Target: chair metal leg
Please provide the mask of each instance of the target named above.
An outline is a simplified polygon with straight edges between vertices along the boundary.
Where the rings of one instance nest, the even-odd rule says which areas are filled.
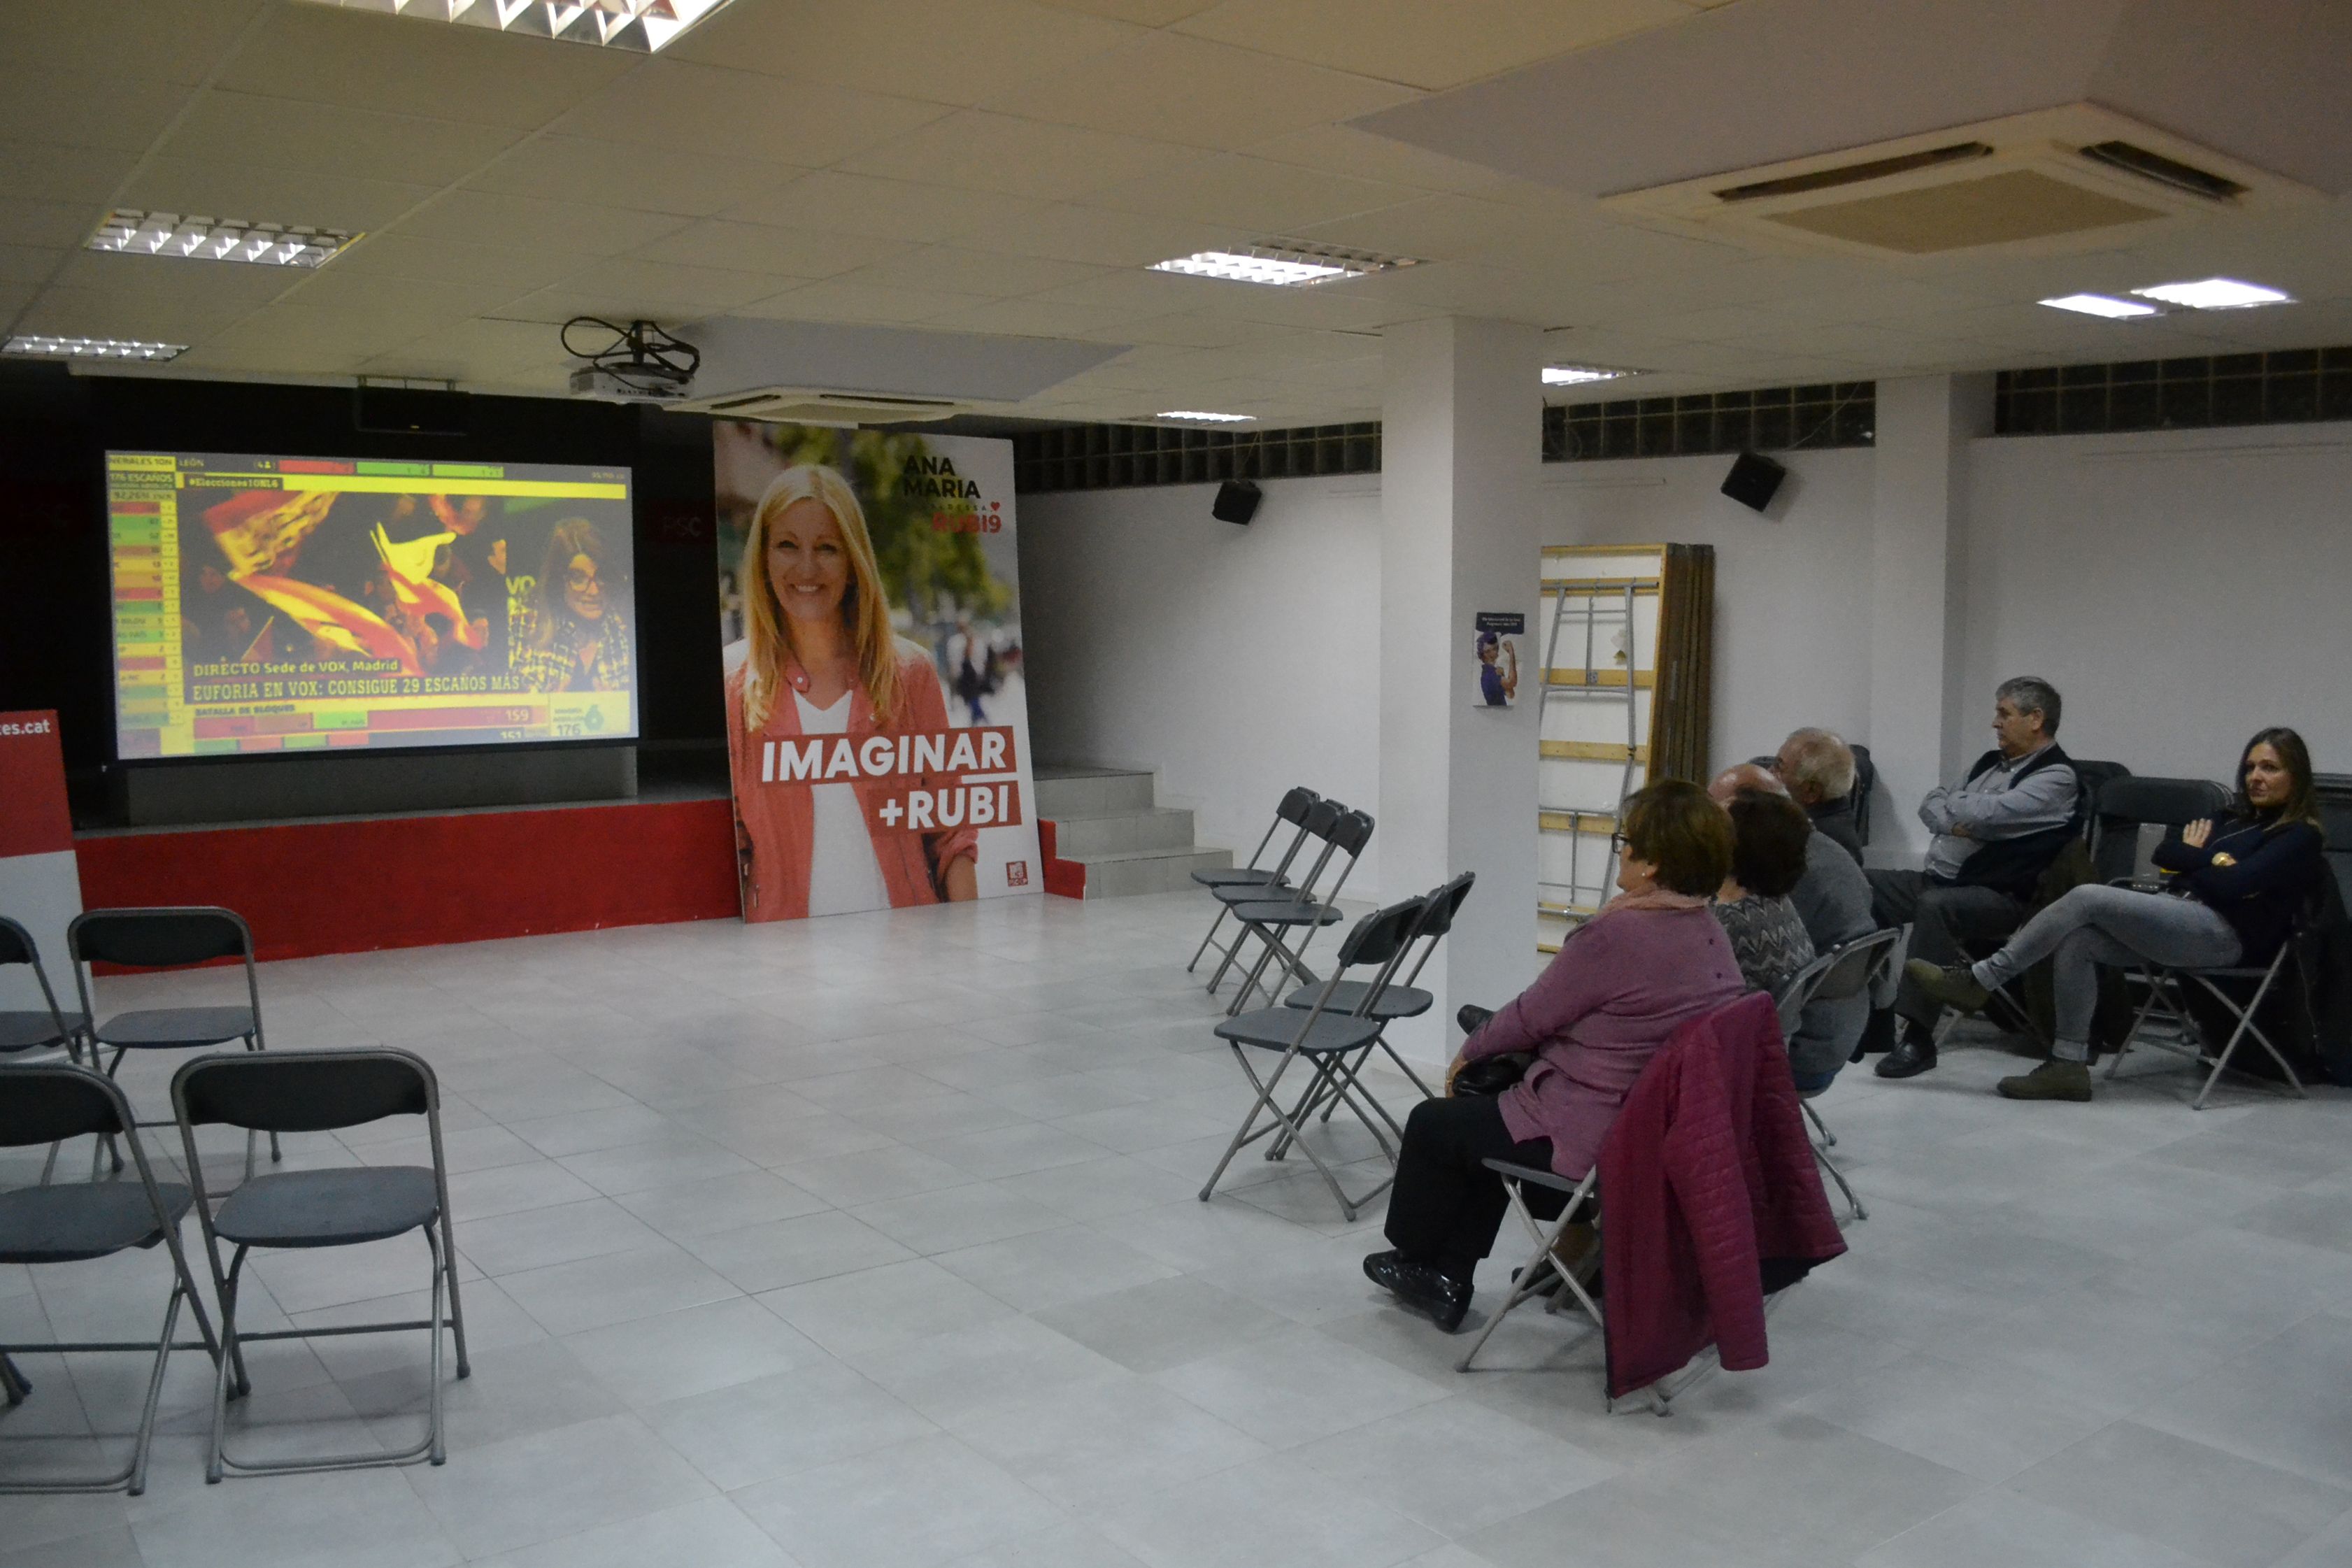
[[[2208,991],[2236,1012],[2237,1025],[2194,1101],[2191,1109],[2202,1110],[2211,1091],[2224,1071],[2236,1070],[2243,1076],[2255,1076],[2231,1068],[2230,1063],[2242,1039],[2250,1033],[2284,1073],[2294,1097],[2306,1100],[2309,1095],[2291,1065],[2254,1021],[2260,1006],[2276,979],[2278,966],[2273,964],[2245,1007],[2239,1011],[2210,981],[2198,976]]]
[[[1457,1371],[1468,1373],[1476,1356],[1507,1314],[1523,1302],[1550,1289],[1564,1287],[1591,1321],[1596,1330],[1606,1331],[1601,1310],[1570,1269],[1547,1267],[1554,1262],[1554,1247],[1569,1225],[1585,1215],[1594,1176],[1589,1173],[1548,1228],[1535,1219],[1526,1202],[1520,1183],[1502,1178],[1512,1209],[1538,1245],[1517,1273],[1505,1299],[1457,1364]]]
[[[1856,1223],[1866,1221],[1868,1215],[1866,1209],[1845,1177],[1822,1148],[1817,1145],[1813,1152],[1817,1162],[1831,1177],[1848,1203],[1852,1220]]]
[[[21,1405],[32,1391],[32,1387],[12,1358],[0,1352],[0,1397],[5,1397],[5,1404],[11,1407]]]
[[[1837,1141],[1835,1135],[1828,1127],[1808,1100],[1800,1099],[1800,1106],[1805,1116],[1814,1128],[1823,1147],[1835,1147]]]
[[[1218,911],[1192,960],[1187,965],[1186,972],[1190,973],[1194,972],[1200,960],[1208,950],[1230,910],[1220,901]]]

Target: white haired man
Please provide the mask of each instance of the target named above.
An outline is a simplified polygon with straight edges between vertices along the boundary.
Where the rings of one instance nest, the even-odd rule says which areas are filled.
[[[1805,809],[1816,831],[1850,855],[1857,866],[1863,863],[1863,847],[1852,793],[1856,780],[1856,761],[1851,749],[1836,732],[1809,726],[1790,732],[1771,763],[1771,771],[1791,798]]]

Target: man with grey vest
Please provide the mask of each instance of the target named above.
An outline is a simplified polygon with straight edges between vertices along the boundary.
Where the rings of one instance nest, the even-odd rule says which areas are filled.
[[[2080,831],[2081,789],[2070,760],[2054,741],[2061,715],[2061,696],[2050,683],[2036,677],[2019,677],[1999,686],[1993,726],[1997,747],[1973,763],[1961,784],[1929,791],[1918,812],[1932,836],[1923,871],[1870,870],[1874,914],[1881,926],[1911,926],[1908,956],[1940,966],[1965,962],[1962,942],[2003,940],[2021,923],[2040,876]],[[1902,1025],[1902,1038],[1874,1068],[1882,1079],[1906,1079],[1937,1066],[1933,1029],[1943,1009],[1906,974],[1895,991],[1892,1010]]]

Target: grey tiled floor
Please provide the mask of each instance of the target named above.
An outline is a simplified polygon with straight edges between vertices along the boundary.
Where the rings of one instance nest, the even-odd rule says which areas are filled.
[[[2239,1090],[2192,1114],[2178,1071],[2156,1059],[2089,1108],[2006,1105],[1987,1091],[2015,1062],[1986,1036],[1907,1085],[1850,1075],[1823,1103],[1874,1216],[1771,1320],[1772,1365],[1701,1384],[1673,1419],[1602,1414],[1594,1343],[1537,1312],[1505,1325],[1477,1374],[1451,1370],[1462,1344],[1385,1304],[1357,1271],[1378,1219],[1346,1225],[1311,1174],[1245,1157],[1211,1204],[1193,1196],[1244,1100],[1182,965],[1205,911],[1176,895],[1094,903],[1036,900],[752,929],[716,922],[269,964],[262,976],[272,1045],[397,1043],[425,1053],[443,1078],[475,1377],[451,1388],[446,1468],[201,1483],[202,1358],[175,1361],[148,1496],[0,1500],[0,1568],[448,1564],[1150,1568],[1549,1568],[1562,1564],[1906,1567],[2352,1564],[2352,1144],[2342,1095],[2289,1106]],[[408,1335],[257,1350],[242,1441],[264,1453],[407,1442],[424,1406],[422,1345]],[[0,1419],[0,1470],[119,1449],[141,1386],[135,1358],[30,1359],[36,1400]],[[425,1255],[409,1242],[259,1262],[247,1322],[328,1324],[421,1310]],[[152,1331],[164,1270],[145,1253],[70,1268],[0,1270],[0,1333]],[[290,1140],[289,1163],[402,1163],[419,1156],[415,1127]],[[133,1099],[160,1109],[170,1062],[138,1063]],[[1330,1143],[1349,1162],[1374,1153],[1361,1135]]]

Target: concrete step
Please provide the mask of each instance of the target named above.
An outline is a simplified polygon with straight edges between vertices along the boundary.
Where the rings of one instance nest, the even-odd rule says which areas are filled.
[[[1059,853],[1067,858],[1100,853],[1189,848],[1195,843],[1192,813],[1185,808],[1153,808],[1097,814],[1076,813],[1051,816],[1057,826]]]
[[[1035,770],[1037,815],[1058,820],[1066,816],[1103,815],[1130,811],[1150,811],[1156,806],[1153,776],[1150,772],[1070,764],[1040,763]]]
[[[1193,889],[1190,875],[1194,869],[1230,868],[1233,856],[1229,850],[1189,848],[1135,850],[1074,856],[1064,853],[1061,858],[1083,866],[1085,873],[1085,898],[1135,896]]]

